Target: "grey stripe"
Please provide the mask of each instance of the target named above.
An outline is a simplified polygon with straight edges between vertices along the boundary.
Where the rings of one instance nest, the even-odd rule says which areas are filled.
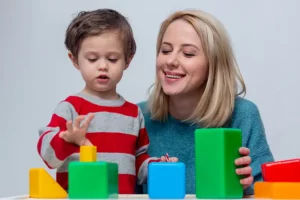
[[[103,161],[117,163],[118,165],[119,174],[129,174],[134,175],[136,174],[135,169],[135,156],[129,154],[115,153],[97,153],[97,161]],[[78,161],[79,159],[79,153],[75,153],[68,157],[64,163],[60,168],[58,168],[57,172],[67,172],[68,170],[68,166],[69,162],[74,161]]]
[[[66,101],[62,101],[64,102],[60,102],[57,106],[54,111],[54,115],[55,114],[63,118],[68,121],[69,120],[74,120],[78,115],[78,114],[72,104]]]
[[[56,155],[53,148],[51,147],[50,143],[54,136],[59,132],[59,128],[42,128],[41,127],[40,132],[45,131],[43,132],[51,130],[51,132],[47,133],[43,138],[41,148],[41,157],[47,162],[50,167],[54,168],[58,168],[64,162],[62,161],[57,159]]]
[[[107,100],[103,99],[93,96],[85,94],[81,92],[82,93],[78,93],[73,96],[76,96],[82,98],[94,104],[101,106],[113,106],[118,107],[116,106],[121,106],[125,103],[125,99],[120,95],[119,94],[119,98],[115,100]]]
[[[137,118],[129,117],[131,116],[126,116],[121,114],[105,112],[97,112],[92,120],[88,129],[88,132],[92,133],[93,132],[114,132],[132,134],[130,135],[138,136],[139,130],[140,130],[139,121]]]
[[[136,157],[143,153],[147,152],[148,148],[149,145],[145,145],[143,146],[137,150],[136,151]]]
[[[146,183],[147,181],[148,169],[148,165],[149,161],[155,159],[159,159],[155,157],[151,157],[151,158],[146,159],[142,164],[140,167],[139,172],[138,170],[137,180],[137,184],[141,185]]]
[[[144,117],[142,111],[140,107],[138,107],[138,114],[140,129],[141,129],[145,127],[145,122]]]

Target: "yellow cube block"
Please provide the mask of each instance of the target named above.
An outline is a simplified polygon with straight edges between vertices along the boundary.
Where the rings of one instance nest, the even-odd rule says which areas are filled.
[[[95,162],[97,159],[97,147],[95,146],[81,146],[80,149],[80,162]]]

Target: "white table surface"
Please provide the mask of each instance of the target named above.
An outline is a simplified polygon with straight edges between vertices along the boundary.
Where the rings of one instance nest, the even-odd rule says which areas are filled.
[[[122,200],[123,199],[136,199],[145,200],[149,200],[149,199],[148,195],[125,195],[119,194],[119,195],[118,199]],[[30,196],[26,195],[22,195],[18,196],[4,197],[0,198],[0,200],[10,200],[14,199],[16,200],[21,199],[19,200],[24,199],[22,200],[29,199],[33,199],[28,197]],[[185,197],[185,199],[192,199],[197,200],[195,196],[196,195],[192,195],[188,194]],[[247,198],[247,200],[255,200],[252,198]],[[61,200],[59,199],[54,199],[57,200]],[[35,198],[35,200],[39,200],[37,199]],[[65,200],[67,199],[62,199]],[[227,200],[229,200],[228,198]],[[236,198],[235,200],[237,200]]]

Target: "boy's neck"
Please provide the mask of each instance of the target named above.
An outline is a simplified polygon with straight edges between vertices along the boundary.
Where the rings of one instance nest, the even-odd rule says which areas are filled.
[[[117,92],[116,93],[116,88],[112,88],[111,90],[100,92],[96,91],[92,89],[87,86],[82,90],[82,94],[83,92],[84,94],[93,96],[106,100],[115,100],[119,98],[119,96]]]

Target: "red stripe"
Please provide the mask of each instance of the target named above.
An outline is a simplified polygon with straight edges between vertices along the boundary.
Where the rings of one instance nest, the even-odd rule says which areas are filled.
[[[63,189],[68,190],[68,172],[58,172],[60,173],[56,173],[56,181]]]
[[[123,174],[119,174],[118,176],[119,194],[134,194],[135,190],[136,179],[134,175]],[[56,173],[56,180],[57,182],[63,189],[68,190],[68,172],[58,172],[60,173]]]
[[[61,131],[63,131],[67,130],[66,124],[67,120],[55,114],[53,114],[49,123],[47,127],[48,127],[52,128],[50,127],[56,128],[54,127],[59,127]]]
[[[137,137],[132,135],[120,133],[115,133],[110,132],[106,133],[88,133],[86,136],[91,142],[94,146],[97,146],[97,152],[109,152],[124,153],[128,154],[135,155],[135,149]]]
[[[79,152],[80,149],[79,146],[67,142],[63,139],[59,137],[59,133],[55,135],[51,141],[50,144],[54,150],[57,158],[62,161],[66,159],[69,156],[74,153]]]
[[[136,147],[137,151],[138,149],[149,144],[149,140],[147,132],[145,128],[141,128],[143,129],[140,129],[138,138]]]
[[[80,113],[80,115],[85,115],[89,113],[100,112],[109,112],[113,113],[120,114],[132,117],[137,117],[138,115],[138,106],[129,102],[125,101],[125,103],[121,106],[110,106],[112,107],[106,106],[102,106],[94,104],[80,97],[75,96],[71,96],[67,98],[66,101],[72,104],[75,109],[77,113]]]

